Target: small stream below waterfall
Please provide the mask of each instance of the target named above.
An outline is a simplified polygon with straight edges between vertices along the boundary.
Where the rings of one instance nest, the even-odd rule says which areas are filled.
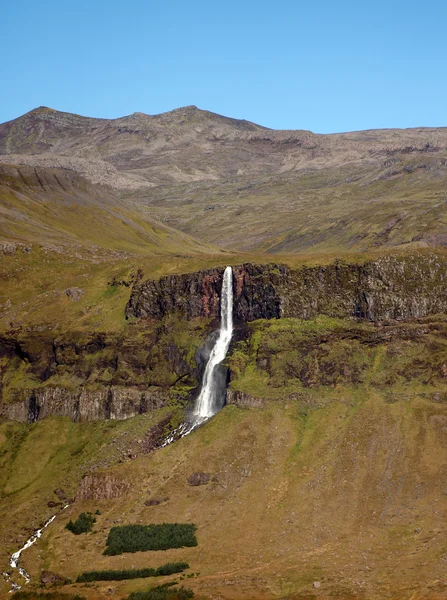
[[[207,421],[223,408],[224,403],[222,391],[219,385],[217,368],[225,358],[231,341],[233,330],[233,276],[231,267],[226,267],[223,278],[221,297],[221,320],[219,334],[208,359],[204,373],[200,392],[189,420],[184,423],[170,434],[159,447],[164,447],[187,435]],[[12,570],[17,570],[27,585],[30,581],[30,577],[26,570],[18,565],[22,552],[32,546],[42,535],[43,530],[51,524],[61,511],[58,512],[45,522],[43,526],[34,533],[19,550],[12,554],[9,563]],[[11,574],[4,572],[3,577],[12,585],[10,593],[20,590],[22,586],[12,581]],[[66,509],[70,505],[66,504],[62,510]]]
[[[18,572],[25,581],[24,583],[27,584],[30,582],[30,576],[24,568],[19,566],[19,560],[22,552],[32,546],[42,535],[43,530],[51,524],[61,511],[59,511],[45,522],[43,526],[34,533],[19,550],[12,554],[10,558],[9,564],[12,570],[17,570]],[[10,583],[12,587],[11,588],[10,593],[20,590],[23,587],[11,580],[11,574],[4,572],[3,575],[4,579]],[[64,510],[70,505],[68,504],[61,509]]]

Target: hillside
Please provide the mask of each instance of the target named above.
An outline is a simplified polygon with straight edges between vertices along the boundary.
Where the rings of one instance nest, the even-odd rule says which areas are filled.
[[[190,106],[155,116],[139,113],[113,120],[82,117],[42,107],[0,126],[0,534],[0,597],[10,598],[11,582],[25,583],[19,572],[10,566],[10,556],[53,515],[57,518],[19,559],[32,578],[23,588],[33,596],[42,591],[54,600],[121,598],[173,580],[192,590],[197,600],[443,600],[447,597],[446,563],[447,333],[446,309],[447,237],[447,128],[372,131],[319,135],[306,131],[276,131]],[[187,436],[163,447],[191,411],[219,325],[223,270],[233,266],[233,337],[222,370],[223,411]],[[105,556],[107,533],[114,527],[165,523],[196,524],[198,545]],[[183,574],[82,583],[74,582],[81,571],[156,568],[169,562],[190,564]],[[89,510],[96,519],[92,532],[74,536],[64,525]]]
[[[2,524],[10,531],[3,547],[11,553],[26,536],[29,526],[54,513],[46,503],[57,498],[52,491],[61,487],[68,495],[76,493],[76,478],[87,472],[74,504],[59,516],[40,542],[25,553],[22,562],[36,583],[42,568],[74,578],[84,570],[135,568],[158,565],[168,561],[188,561],[195,576],[183,583],[195,590],[197,598],[323,600],[340,599],[445,599],[445,476],[445,428],[445,405],[414,391],[409,402],[408,391],[392,398],[381,390],[342,386],[323,395],[318,388],[265,403],[262,408],[226,407],[211,423],[177,443],[148,455],[140,451],[148,429],[160,415],[144,415],[125,421],[72,424],[68,419],[48,418],[30,427],[12,423],[0,426],[14,460],[2,464],[2,472],[7,478],[3,508],[14,497],[14,507]],[[198,525],[198,547],[106,557],[102,555],[111,524],[189,522]],[[92,600],[149,588],[152,582],[140,580],[69,586],[63,590],[76,592]],[[94,533],[76,537],[64,529],[66,522],[85,510],[100,511]],[[201,470],[214,480],[194,488],[186,482],[191,474]],[[27,456],[37,447],[40,451],[30,470]]]
[[[73,171],[2,164],[0,168],[0,239],[27,243],[64,244],[89,246],[98,245],[105,249],[143,254],[185,252],[217,252],[215,248],[193,240],[186,235],[138,214],[132,214],[124,203],[107,190],[95,186]]]

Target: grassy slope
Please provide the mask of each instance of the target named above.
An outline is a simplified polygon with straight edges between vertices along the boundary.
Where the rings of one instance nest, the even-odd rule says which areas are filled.
[[[3,167],[0,171],[0,236],[7,246],[16,245],[18,250],[8,253],[8,246],[0,260],[0,329],[22,326],[59,326],[64,328],[119,329],[124,325],[124,307],[129,295],[129,287],[107,285],[113,278],[126,279],[141,267],[146,277],[159,275],[180,269],[189,270],[209,264],[221,264],[225,255],[219,249],[194,240],[188,236],[129,210],[107,190],[94,187],[78,176],[58,170]],[[84,293],[77,302],[70,299],[63,291],[71,287],[81,288]]]
[[[2,433],[16,432],[7,439],[3,503],[16,505],[2,526],[12,532],[19,523],[30,522],[25,516],[27,508],[42,516],[52,512],[44,506],[57,485],[73,490],[78,477],[93,462],[103,472],[131,484],[129,492],[117,500],[76,502],[45,534],[40,544],[26,552],[24,564],[36,580],[42,567],[74,578],[81,570],[156,567],[160,562],[185,560],[199,576],[188,582],[200,595],[219,594],[224,598],[351,598],[407,600],[442,598],[447,507],[445,464],[447,409],[444,370],[447,359],[445,320],[441,318],[379,328],[370,324],[320,317],[312,321],[286,320],[251,323],[252,339],[235,343],[229,361],[233,375],[232,387],[265,399],[264,409],[250,411],[229,406],[197,432],[160,451],[104,470],[104,461],[112,465],[123,456],[110,439],[124,440],[124,448],[131,447],[159,417],[155,413],[121,423],[75,424],[52,418],[30,426],[3,424]],[[110,557],[102,555],[109,526],[118,518],[121,523],[192,522],[198,524],[198,548],[184,549]],[[65,522],[83,510],[102,510],[94,533],[76,538],[64,530]],[[188,475],[199,469],[209,473],[218,479],[198,488],[187,486]],[[148,586],[146,581],[112,583],[117,596]],[[92,599],[102,597],[109,583],[86,587],[72,586]],[[145,507],[147,498],[170,498],[158,506]],[[28,455],[38,449],[38,461],[30,465]],[[317,593],[311,585],[316,580],[323,584]],[[60,435],[53,437],[57,421]]]
[[[64,418],[50,418],[31,426],[10,422],[0,422],[0,511],[2,515],[1,536],[1,560],[4,568],[8,558],[29,536],[39,525],[60,509],[47,507],[47,501],[59,501],[53,492],[57,488],[62,488],[69,497],[74,497],[80,479],[84,473],[128,460],[128,454],[135,451],[135,440],[145,435],[147,431],[168,413],[170,408],[123,421],[115,421],[75,424]]]
[[[276,597],[397,599],[442,598],[446,591],[443,585],[447,502],[442,478],[444,466],[446,407],[420,398],[389,405],[377,391],[346,393],[346,397],[316,409],[288,401],[251,411],[228,407],[202,429],[167,448],[113,469],[113,474],[133,482],[129,494],[111,501],[84,501],[72,507],[52,525],[41,542],[26,553],[23,563],[35,578],[43,566],[73,577],[83,570],[153,566],[166,561],[186,560],[199,575],[188,582],[202,598],[218,594],[224,598],[271,598]],[[192,548],[109,557],[102,556],[109,525],[118,518],[121,523],[195,522],[198,526],[198,548]],[[75,538],[63,528],[66,521],[83,510],[101,510],[94,533]],[[197,469],[216,475],[217,481],[195,488],[187,485],[187,476]],[[116,596],[148,586],[144,581],[114,583],[112,587]],[[78,588],[89,598],[101,598],[110,584]],[[169,497],[168,501],[154,508],[143,505],[147,497]],[[322,582],[318,592],[311,587],[314,580]]]
[[[193,236],[225,248],[273,253],[292,252],[322,253],[327,252],[356,252],[422,241],[434,243],[431,236],[444,233],[447,224],[445,182],[446,172],[444,155],[416,157],[398,154],[391,166],[365,163],[267,176],[245,176],[216,182],[200,182],[153,188],[142,196],[135,192],[131,198],[139,210]]]
[[[1,166],[0,171],[0,235],[2,239],[28,243],[35,243],[96,246],[109,250],[147,255],[181,252],[212,253],[218,250],[135,212],[131,213],[124,203],[120,202],[109,190],[92,185],[76,174],[59,169]]]

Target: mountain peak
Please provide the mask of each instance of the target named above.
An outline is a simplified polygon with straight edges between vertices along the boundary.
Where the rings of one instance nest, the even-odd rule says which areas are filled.
[[[26,113],[26,115],[38,115],[42,114],[55,113],[60,112],[56,110],[46,106],[40,106]]]

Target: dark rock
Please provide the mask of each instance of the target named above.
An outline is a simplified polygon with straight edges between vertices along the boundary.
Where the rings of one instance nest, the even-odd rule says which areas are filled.
[[[15,403],[0,405],[0,416],[13,420],[31,423],[51,415],[70,417],[74,422],[104,419],[126,419],[167,405],[169,401],[169,389],[160,389],[156,388],[143,390],[134,387],[108,386],[101,389],[91,389],[79,388],[74,390],[48,386],[31,390],[20,390]]]
[[[71,582],[71,580],[65,577],[50,571],[43,570],[40,576],[40,580],[43,585],[64,585]]]
[[[130,299],[126,308],[126,316],[147,317],[159,319],[170,313],[178,313],[187,319],[198,317],[218,317],[220,313],[220,299],[224,267],[186,274],[167,276],[157,281],[150,280],[134,286]],[[280,298],[276,288],[287,271],[287,267],[275,265],[260,266],[248,263],[238,267],[233,267],[234,303],[234,316],[236,321],[245,322],[261,318],[278,318],[280,314]]]
[[[262,408],[265,404],[265,399],[255,397],[248,394],[244,392],[238,390],[234,390],[229,387],[226,391],[226,404],[235,405],[239,408]]]
[[[257,265],[249,263],[233,267],[234,317],[236,323],[243,323],[262,318],[294,317],[308,319],[320,314],[336,317],[356,317],[373,321],[418,318],[447,311],[447,297],[445,293],[445,282],[447,278],[447,259],[443,254],[432,251],[402,256],[385,256],[362,263],[347,263],[339,260],[325,266],[307,267],[292,269],[282,265]],[[134,286],[126,310],[126,317],[152,318],[159,319],[174,312],[186,319],[198,317],[218,317],[224,267],[192,273],[165,277],[157,281],[153,280],[142,282]]]
[[[72,287],[67,289],[63,292],[73,301],[79,301],[82,295],[86,294],[85,293],[81,288],[76,287]]]
[[[62,504],[62,502],[49,501],[47,504],[48,507],[51,508],[52,508],[63,505]]]
[[[54,490],[54,494],[58,497],[58,499],[62,501],[68,499],[64,490],[60,488],[58,488]]]
[[[145,501],[145,506],[154,506],[159,505],[169,500],[169,497],[166,497],[162,498],[156,498]]]
[[[207,484],[210,481],[211,477],[209,474],[202,472],[193,472],[188,478],[188,484],[194,486],[198,486]]]

